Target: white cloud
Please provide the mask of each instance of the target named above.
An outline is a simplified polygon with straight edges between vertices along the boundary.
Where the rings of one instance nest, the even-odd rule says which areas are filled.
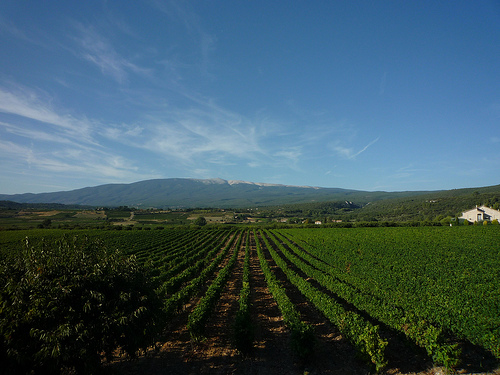
[[[122,83],[126,81],[130,72],[138,74],[148,74],[148,70],[138,66],[125,58],[119,55],[110,43],[92,27],[85,27],[78,23],[76,26],[79,32],[79,36],[75,38],[79,48],[77,55],[97,66],[104,75],[110,76],[118,82]]]
[[[190,166],[201,163],[206,164],[234,164],[235,160],[246,160],[253,162],[264,160],[268,154],[260,145],[259,126],[242,116],[215,106],[209,102],[199,102],[196,107],[184,110],[172,108],[164,109],[163,111],[151,110],[154,115],[150,115],[140,122],[140,126],[109,129],[104,135],[139,149],[145,149]]]
[[[51,151],[24,146],[8,141],[0,141],[0,160],[2,160],[3,168],[16,169],[20,172],[27,169],[33,172],[37,171],[47,173],[55,173],[54,177],[62,174],[65,179],[83,178],[90,181],[110,182],[110,180],[115,181],[134,181],[147,178],[158,177],[158,174],[149,174],[141,173],[135,165],[130,161],[107,152],[98,152],[90,153],[72,149],[58,149]]]
[[[38,142],[46,142],[62,144],[70,145],[74,147],[79,148],[92,149],[92,147],[85,144],[79,143],[77,141],[43,129],[33,129],[20,126],[0,121],[0,128],[4,129],[6,133],[32,140],[36,140]]]
[[[294,147],[290,147],[276,152],[274,155],[279,158],[283,158],[288,160],[294,163],[297,163],[302,155],[302,149],[299,145]]]
[[[49,100],[43,99],[35,91],[26,89],[18,86],[13,92],[0,88],[0,112],[16,115],[48,124],[57,127],[64,135],[81,140],[92,142],[90,135],[93,123],[84,117],[80,118],[76,118],[69,114],[60,114],[49,104]]]
[[[338,155],[342,156],[341,157],[349,159],[353,157],[354,153],[352,148],[347,148],[343,146],[339,145],[333,147],[334,151],[336,151]]]
[[[379,138],[376,138],[360,150],[356,152],[353,148],[345,147],[339,144],[339,142],[338,141],[336,145],[332,146],[333,150],[337,152],[338,155],[344,158],[349,159],[354,159],[362,153],[364,152],[371,146],[379,140]]]
[[[269,154],[260,145],[258,126],[242,116],[214,105],[211,101],[199,101],[194,108],[183,110],[172,108],[158,108],[154,106],[145,110],[155,115],[146,115],[143,122],[134,124],[107,124],[101,121],[79,117],[56,108],[50,104],[53,100],[45,94],[20,87],[10,91],[0,87],[0,112],[12,114],[31,121],[12,119],[0,122],[0,128],[6,134],[31,140],[37,145],[48,144],[59,145],[54,149],[83,150],[109,158],[114,155],[103,142],[101,137],[129,147],[163,155],[187,165],[192,165],[200,162],[218,164],[234,164],[235,158],[261,163]],[[39,164],[40,168],[62,169],[67,165],[49,161]],[[69,160],[76,161],[75,154],[65,155]],[[290,150],[286,156],[294,158]],[[40,127],[37,121],[45,124]]]
[[[10,91],[0,87],[0,113],[9,114],[8,121],[0,121],[0,133],[3,138],[0,142],[0,157],[4,171],[9,170],[13,173],[24,173],[25,169],[31,172],[51,173],[66,178],[84,178],[106,182],[110,180],[132,181],[159,175],[154,173],[141,173],[135,163],[122,156],[118,152],[98,143],[96,130],[106,129],[107,125],[81,117],[77,117],[69,113],[56,109],[51,105],[52,99],[46,95],[25,88],[17,87]],[[141,133],[141,128],[136,126],[130,128],[124,133],[133,138]],[[112,131],[102,130],[107,134]]]
[[[23,158],[27,156],[30,152],[30,149],[23,146],[10,141],[6,141],[0,140],[0,153],[2,153],[5,155],[10,155],[11,158]]]
[[[144,100],[134,104],[141,108],[142,116],[130,123],[110,124],[100,119],[91,119],[54,106],[54,100],[45,93],[17,86],[14,91],[0,87],[0,112],[13,114],[22,118],[0,118],[0,131],[7,137],[2,147],[17,150],[17,163],[22,160],[25,166],[41,171],[54,172],[62,177],[87,176],[90,181],[131,181],[182,171],[204,177],[212,177],[208,173],[216,167],[222,168],[241,164],[245,168],[277,168],[281,170],[298,170],[303,161],[323,157],[322,148],[332,136],[352,143],[353,129],[342,124],[328,127],[322,123],[317,126],[305,126],[298,130],[291,131],[287,123],[279,123],[260,113],[255,120],[217,105],[214,100],[186,90],[182,94],[188,101],[190,107],[175,106],[158,99],[153,90],[147,94],[155,100]],[[353,159],[365,151],[379,139],[377,138],[358,151],[345,146],[339,141],[331,147],[344,158]],[[129,98],[141,95],[130,88],[126,94]],[[25,144],[27,139],[31,142],[31,147],[16,149],[16,145]],[[0,156],[5,160],[13,160],[4,152]]]

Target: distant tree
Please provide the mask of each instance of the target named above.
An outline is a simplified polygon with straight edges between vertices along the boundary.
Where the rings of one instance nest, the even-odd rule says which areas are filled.
[[[38,228],[50,228],[52,223],[51,219],[44,219],[42,223],[38,225]]]
[[[452,218],[449,216],[446,217],[440,220],[440,223],[443,225],[450,225]]]
[[[206,219],[202,216],[201,216],[197,218],[194,222],[195,225],[202,226],[206,225],[207,223]]]

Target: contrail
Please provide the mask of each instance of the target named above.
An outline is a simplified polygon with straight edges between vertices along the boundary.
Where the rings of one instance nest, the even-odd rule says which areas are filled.
[[[380,137],[377,137],[376,139],[372,141],[362,149],[358,152],[355,154],[351,156],[350,157],[350,158],[354,158],[366,150],[372,145],[378,141]]]

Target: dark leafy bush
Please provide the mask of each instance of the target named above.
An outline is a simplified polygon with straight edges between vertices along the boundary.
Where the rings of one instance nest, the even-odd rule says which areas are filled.
[[[313,326],[310,325],[304,322],[300,322],[291,326],[291,344],[292,348],[298,356],[302,359],[306,359],[313,354],[316,342],[316,339]]]
[[[58,373],[64,368],[72,368],[78,373],[94,373],[98,371],[103,357],[110,359],[117,348],[133,356],[138,350],[152,344],[162,325],[161,302],[146,272],[139,266],[134,257],[125,257],[118,251],[109,251],[98,242],[75,238],[71,239],[66,238],[58,241],[42,241],[33,246],[27,239],[24,247],[16,258],[0,262],[0,340],[1,360],[7,373]]]

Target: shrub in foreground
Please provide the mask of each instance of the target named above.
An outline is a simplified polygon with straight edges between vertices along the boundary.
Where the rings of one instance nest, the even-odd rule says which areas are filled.
[[[72,368],[78,373],[94,373],[99,371],[103,356],[109,359],[117,348],[133,356],[138,350],[151,344],[160,330],[162,317],[161,312],[162,305],[146,272],[139,266],[134,257],[124,257],[119,251],[108,251],[102,244],[84,239],[65,239],[53,242],[42,241],[32,246],[27,239],[24,248],[14,260],[0,262],[0,359],[7,373],[58,373],[64,368]]]

